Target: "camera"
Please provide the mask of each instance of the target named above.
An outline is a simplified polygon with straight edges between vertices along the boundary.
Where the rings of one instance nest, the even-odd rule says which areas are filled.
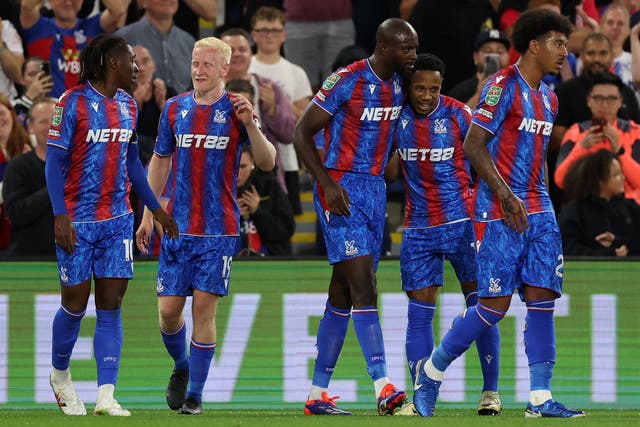
[[[47,61],[42,61],[40,64],[40,71],[47,75],[50,75],[50,63]]]
[[[484,74],[485,78],[490,76],[497,72],[500,68],[500,55],[498,54],[489,53],[485,55]]]

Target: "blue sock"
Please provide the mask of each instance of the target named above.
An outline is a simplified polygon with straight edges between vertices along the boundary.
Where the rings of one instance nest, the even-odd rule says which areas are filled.
[[[202,400],[202,391],[206,382],[210,365],[214,355],[216,346],[216,343],[207,344],[196,342],[192,340],[190,346],[189,369],[189,380],[187,393],[187,397],[192,397],[200,403]]]
[[[377,308],[372,306],[367,306],[357,309],[353,308],[352,313],[354,328],[356,334],[367,365],[367,370],[373,381],[387,376],[384,345],[383,339]]]
[[[435,368],[441,371],[445,371],[452,361],[458,357],[468,349],[472,342],[488,329],[494,325],[504,317],[505,313],[482,305],[478,304],[465,310],[461,315],[455,318],[449,331],[445,336],[440,344],[434,351],[432,355],[432,362]]]
[[[56,313],[53,320],[52,329],[52,363],[53,367],[59,370],[66,370],[69,366],[72,352],[77,339],[82,319],[85,313],[73,313],[61,306]]]
[[[526,324],[524,333],[525,349],[528,359],[530,371],[530,384],[531,390],[550,390],[552,373],[555,360],[555,330],[553,314],[555,305],[555,300],[538,300],[526,302],[527,309]]]
[[[169,354],[174,359],[174,369],[187,371],[189,368],[189,357],[187,352],[186,337],[186,325],[183,323],[181,327],[177,331],[169,333],[164,331],[161,328],[161,334],[163,342]]]
[[[350,310],[344,310],[333,307],[327,300],[325,311],[318,328],[317,339],[316,345],[318,353],[315,363],[312,385],[323,388],[327,388],[342,348],[348,327],[350,315]]]
[[[436,304],[424,302],[413,299],[409,299],[408,306],[408,319],[406,335],[406,354],[409,367],[413,382],[415,382],[415,364],[421,359],[430,356],[434,345],[434,337],[432,325],[436,307]]]
[[[499,361],[500,363],[500,332],[497,325],[493,325],[476,339],[476,345],[480,361],[484,384],[483,385],[483,391],[498,391]],[[465,294],[465,298],[467,307],[473,306],[477,304],[477,292],[473,291]]]
[[[115,385],[117,380],[123,342],[123,332],[120,308],[113,310],[96,310],[96,324],[93,343],[97,367],[98,386],[105,384],[111,384]]]

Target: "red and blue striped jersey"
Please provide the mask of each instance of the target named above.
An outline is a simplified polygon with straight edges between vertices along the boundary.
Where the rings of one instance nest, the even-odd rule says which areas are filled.
[[[96,36],[104,32],[99,23],[100,13],[86,19],[78,18],[76,25],[72,28],[63,28],[56,25],[54,19],[41,16],[34,26],[22,32],[29,56],[38,56],[50,62],[50,69],[53,82],[53,87],[51,91],[51,96],[56,97],[60,96],[65,90],[78,84],[80,68],[79,56],[83,48]]]
[[[63,168],[65,206],[73,222],[88,222],[105,220],[131,212],[129,197],[130,183],[127,172],[126,161],[129,143],[136,143],[135,128],[137,121],[137,106],[135,100],[124,91],[119,89],[113,98],[108,98],[98,92],[89,82],[69,89],[60,98],[55,108],[49,133],[47,144],[58,147],[68,151]]]
[[[324,129],[326,154],[325,167],[333,170],[363,173],[379,176],[383,175],[391,145],[394,125],[402,107],[403,95],[400,75],[396,74],[387,81],[380,80],[371,67],[367,58],[336,71],[327,78],[312,100],[317,105],[333,117]]]
[[[245,126],[235,114],[227,91],[211,105],[198,105],[191,91],[172,98],[166,103],[162,113],[154,152],[160,156],[172,155],[175,163],[174,189],[171,193],[170,208],[181,234],[205,236],[239,235],[239,211],[236,199],[236,183],[242,149],[249,141]]]
[[[405,179],[406,202],[405,228],[425,228],[469,218],[472,200],[472,183],[468,163],[465,159],[462,146],[471,121],[471,108],[452,98],[440,95],[437,107],[427,116],[418,116],[407,102],[403,108],[396,126],[394,141],[394,147],[399,156],[401,168]]]
[[[556,95],[542,80],[537,89],[532,88],[523,77],[516,64],[501,70],[485,83],[480,96],[480,101],[473,115],[472,123],[489,131],[494,136],[487,142],[487,147],[499,173],[516,196],[523,200],[528,213],[554,210],[545,183],[546,151],[557,112],[558,104]],[[484,180],[479,177],[475,194],[475,220],[486,221],[503,217],[499,200]]]

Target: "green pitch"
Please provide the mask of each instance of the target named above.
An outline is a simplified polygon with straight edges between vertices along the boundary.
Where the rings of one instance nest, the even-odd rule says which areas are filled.
[[[274,261],[234,260],[229,297],[222,300],[218,309],[216,357],[205,391],[205,416],[184,421],[190,424],[221,417],[226,425],[281,424],[319,423],[313,418],[295,417],[300,413],[313,369],[315,333],[322,311],[331,270],[325,261]],[[553,381],[554,397],[568,406],[587,410],[593,415],[579,423],[620,424],[632,420],[639,426],[640,390],[640,262],[575,262],[565,264],[564,297],[556,303],[557,355]],[[60,303],[55,262],[0,262],[0,427],[8,420],[18,423],[36,417],[32,425],[60,422],[63,418],[52,402],[48,382],[50,358],[51,320]],[[162,344],[157,325],[155,261],[136,262],[136,269],[123,303],[124,345],[116,398],[135,415],[124,424],[154,420],[156,424],[176,416],[165,409],[164,391],[173,365]],[[496,423],[521,424],[529,377],[518,358],[523,358],[521,307],[515,296],[512,310],[502,322],[500,392],[506,412]],[[404,354],[404,330],[406,323],[406,298],[401,291],[398,260],[381,261],[378,273],[379,306],[391,379],[396,382],[403,378],[408,385]],[[362,416],[339,422],[364,423],[374,414],[374,394],[355,335],[351,327],[332,381],[331,393],[342,396],[339,405]],[[462,417],[455,414],[471,414],[478,402],[482,381],[474,346],[454,378],[449,369],[445,383],[457,384],[448,400],[442,400],[437,409],[440,419],[478,424],[489,422],[476,416]],[[70,368],[76,385],[83,383],[94,396],[96,376],[91,344],[95,320],[89,313],[85,316]],[[435,321],[436,341],[451,321],[441,315],[449,310],[452,316],[461,311],[459,286],[451,269],[447,266]],[[627,409],[631,412],[605,412],[608,408]],[[392,419],[383,422],[412,423],[417,421]],[[280,410],[265,418],[263,411]],[[46,408],[51,411],[31,411]]]
[[[547,419],[524,419],[522,410],[505,410],[500,417],[480,417],[472,410],[438,410],[435,417],[431,419],[423,419],[419,417],[379,417],[372,411],[356,411],[352,417],[306,417],[298,411],[243,411],[209,410],[205,409],[205,413],[200,416],[182,416],[168,410],[139,410],[132,412],[132,417],[115,419],[107,417],[65,417],[59,411],[33,410],[8,410],[0,411],[0,418],[3,426],[58,426],[62,427],[81,426],[113,426],[116,422],[120,427],[159,426],[171,424],[209,427],[213,425],[226,426],[249,426],[274,427],[293,426],[297,427],[330,425],[337,427],[370,426],[373,421],[377,425],[392,426],[448,425],[458,427],[497,427],[530,426],[534,427],[568,425],[584,427],[629,426],[637,426],[640,421],[639,412],[630,410],[599,410],[589,411],[588,416],[569,420]]]

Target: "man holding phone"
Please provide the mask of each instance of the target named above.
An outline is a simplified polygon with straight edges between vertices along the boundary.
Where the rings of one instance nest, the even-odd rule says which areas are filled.
[[[53,82],[50,73],[49,63],[39,57],[35,56],[27,58],[21,68],[22,76],[22,81],[24,86],[21,97],[12,100],[16,113],[21,124],[26,128],[26,123],[28,112],[32,105],[33,100],[41,96],[48,96],[53,86]]]
[[[509,56],[508,52],[510,43],[505,33],[496,29],[480,31],[477,36],[474,45],[473,61],[476,66],[476,73],[471,77],[457,84],[449,91],[448,95],[468,105],[473,109],[477,105],[480,92],[487,78],[499,70],[509,65]]]
[[[636,141],[640,140],[640,125],[631,120],[618,119],[618,111],[622,108],[624,84],[618,76],[608,72],[604,72],[594,76],[592,85],[588,92],[586,101],[591,114],[592,119],[574,124],[565,133],[559,152],[553,180],[560,189],[564,189],[565,179],[568,172],[576,162],[588,154],[603,149],[610,151],[617,155],[621,165],[623,174],[626,178],[625,183],[625,197],[633,199],[640,204],[640,155],[635,147]]]

